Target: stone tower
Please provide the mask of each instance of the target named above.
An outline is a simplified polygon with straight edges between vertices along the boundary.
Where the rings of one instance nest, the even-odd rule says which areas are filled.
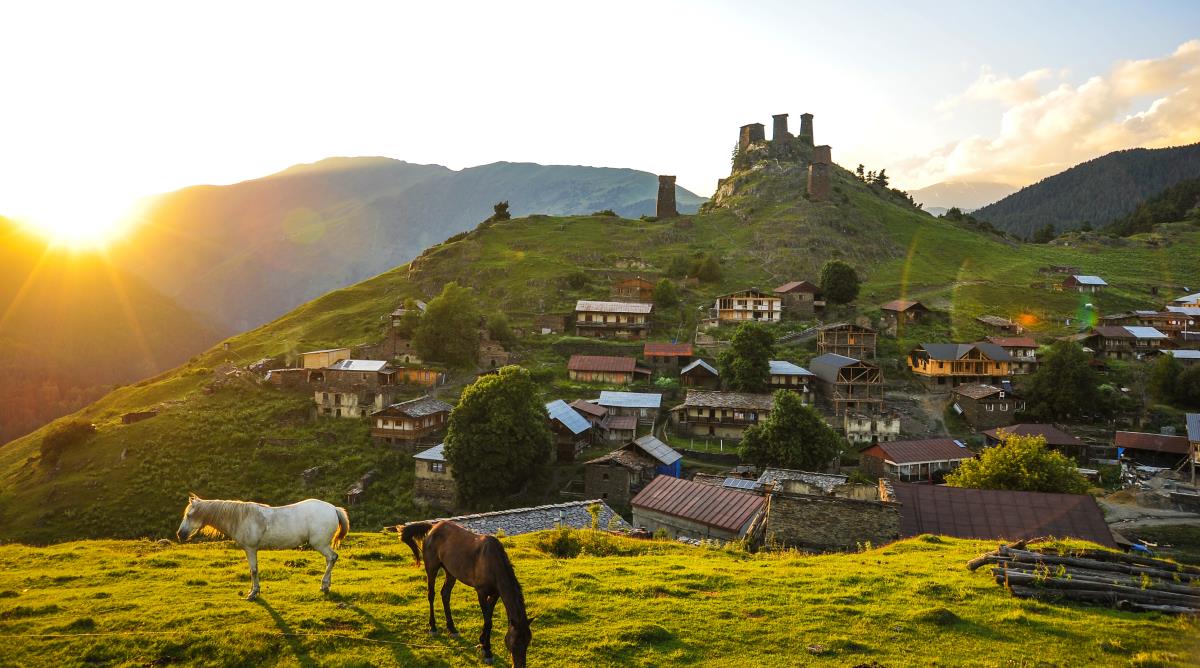
[[[739,152],[744,152],[751,144],[765,141],[765,133],[763,124],[758,123],[741,126],[739,138]]]
[[[814,147],[812,162],[809,166],[807,190],[810,201],[827,201],[830,197],[832,188],[831,179],[831,148],[828,144]]]
[[[772,116],[773,120],[773,130],[772,141],[777,142],[791,137],[788,131],[788,114],[777,114]]]
[[[678,216],[676,204],[676,190],[675,186],[676,176],[670,175],[658,175],[659,185],[657,199],[656,214],[659,219],[669,218]]]
[[[805,113],[801,115],[801,126],[799,136],[802,142],[810,146],[814,146],[813,115],[810,113]]]

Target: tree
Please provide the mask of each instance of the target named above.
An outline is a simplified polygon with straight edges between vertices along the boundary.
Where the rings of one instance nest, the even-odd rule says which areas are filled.
[[[852,302],[858,295],[860,287],[859,278],[854,268],[842,260],[831,260],[826,262],[821,272],[820,283],[823,293],[830,302],[837,304],[844,304]]]
[[[506,315],[502,313],[495,313],[488,316],[486,320],[488,336],[493,341],[499,342],[507,346],[509,346],[516,342]]]
[[[548,414],[539,396],[539,389],[528,370],[513,365],[501,368],[497,373],[482,376],[463,391],[460,401],[451,413],[445,443],[445,455],[455,481],[459,500],[470,508],[486,507],[532,489],[545,482],[549,469],[553,443],[553,437],[548,427]]]
[[[679,304],[679,297],[678,292],[673,282],[664,278],[657,283],[653,294],[655,306],[659,309],[664,309],[671,308]]]
[[[692,264],[686,255],[676,255],[671,258],[666,271],[667,276],[675,278],[685,278],[690,272]]]
[[[889,179],[886,174],[886,169],[881,169],[876,175],[872,184],[880,186],[885,188],[889,186]]]
[[[773,408],[766,420],[747,429],[740,445],[741,458],[760,467],[770,466],[806,470],[822,471],[840,454],[842,439],[829,427],[815,410],[803,404],[800,395],[790,390],[777,390],[773,396]]]
[[[455,368],[468,368],[474,366],[478,360],[480,311],[470,288],[460,287],[456,281],[447,284],[439,296],[430,301],[415,331],[413,343],[422,358],[441,362]]]
[[[415,299],[409,298],[404,301],[403,307],[405,311],[401,318],[397,328],[397,333],[404,338],[412,338],[420,321],[422,314]]]
[[[857,167],[855,172],[856,176],[859,180],[865,180],[864,168],[864,164],[859,164]]]
[[[692,275],[696,277],[703,282],[710,283],[719,281],[721,277],[721,267],[716,257],[711,254],[707,254],[702,258],[697,260],[693,268]]]
[[[1054,240],[1057,235],[1055,227],[1052,223],[1048,223],[1043,227],[1038,229],[1034,234],[1032,238],[1032,242],[1038,244],[1045,244]]]
[[[511,220],[511,215],[509,211],[509,202],[506,200],[496,203],[493,207],[494,214],[488,218],[485,222],[499,222]]]
[[[1151,395],[1159,402],[1169,404],[1173,403],[1177,400],[1178,390],[1178,382],[1182,367],[1180,363],[1173,355],[1163,354],[1153,365],[1150,370],[1148,384]]]
[[[1175,403],[1185,408],[1200,408],[1200,365],[1194,364],[1180,371],[1176,382],[1175,395]]]
[[[1045,437],[1040,435],[1022,436],[1002,432],[1002,440],[999,445],[985,449],[977,458],[964,461],[956,470],[946,476],[946,483],[950,486],[971,488],[1080,494],[1085,493],[1088,487],[1087,481],[1078,471],[1074,461],[1060,453],[1047,449]]]
[[[1088,354],[1077,344],[1067,341],[1057,341],[1041,359],[1037,371],[1030,375],[1023,391],[1027,406],[1026,413],[1034,419],[1051,421],[1072,418],[1095,412],[1100,403],[1098,390],[1099,378],[1090,365]]]
[[[731,340],[730,347],[721,353],[718,362],[721,377],[730,390],[745,392],[762,392],[768,388],[770,376],[769,362],[774,354],[774,337],[763,325],[753,322],[744,322],[736,331]]]
[[[71,420],[51,427],[42,440],[40,447],[42,462],[48,466],[56,466],[63,452],[75,448],[84,442],[96,432],[95,426],[90,423],[78,420]]]

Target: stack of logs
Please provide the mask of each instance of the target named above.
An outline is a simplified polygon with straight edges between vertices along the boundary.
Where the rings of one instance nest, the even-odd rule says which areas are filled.
[[[995,564],[992,571],[996,581],[1017,597],[1056,601],[1075,601],[1127,610],[1188,614],[1200,614],[1200,567],[1183,565],[1163,560],[1096,549],[1079,549],[1063,555],[1056,551],[1025,549],[1025,543],[1018,543],[978,557],[967,564],[972,572],[986,564]]]

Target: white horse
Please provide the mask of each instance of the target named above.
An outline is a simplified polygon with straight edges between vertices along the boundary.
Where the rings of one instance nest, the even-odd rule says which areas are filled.
[[[183,543],[201,531],[210,536],[227,536],[245,551],[250,569],[252,586],[246,600],[254,600],[260,592],[256,553],[260,549],[290,549],[307,543],[324,556],[327,564],[321,587],[322,593],[328,593],[331,585],[331,573],[338,556],[335,550],[349,531],[349,520],[345,509],[317,499],[309,499],[285,506],[274,507],[263,504],[231,500],[204,500],[191,493],[176,537]]]

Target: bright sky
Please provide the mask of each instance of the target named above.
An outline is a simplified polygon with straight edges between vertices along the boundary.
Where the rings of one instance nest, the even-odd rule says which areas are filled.
[[[708,195],[724,174],[739,125],[790,112],[795,132],[801,112],[814,112],[817,141],[832,144],[835,162],[887,169],[895,186],[916,188],[944,180],[991,180],[1021,185],[1116,148],[1200,142],[1200,2],[1094,3],[1003,2],[987,9],[978,3],[838,2],[803,7],[799,2],[388,2],[39,2],[0,5],[0,213],[79,234],[100,234],[140,197],[199,183],[232,183],[334,155],[380,155],[459,168],[502,160],[629,167],[678,175],[680,186]]]

